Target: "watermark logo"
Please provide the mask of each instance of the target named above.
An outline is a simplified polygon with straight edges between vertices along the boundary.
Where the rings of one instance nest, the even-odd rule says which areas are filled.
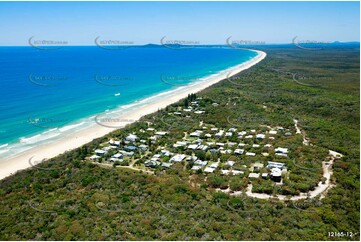
[[[189,40],[179,40],[175,39],[171,40],[172,39],[167,39],[166,36],[163,36],[160,41],[161,45],[169,49],[176,50],[189,49],[194,48],[198,45],[200,45],[200,43],[199,41]]]
[[[247,40],[232,40],[232,36],[229,36],[226,40],[226,44],[230,47],[234,49],[243,50],[247,50],[251,48],[249,47],[254,47],[260,45],[265,45],[266,43],[265,41],[261,41]]]
[[[30,200],[32,201],[28,201],[28,206],[32,209],[38,212],[51,214],[52,215],[56,215],[59,213],[55,210],[51,210],[48,208],[44,208],[45,205],[43,203],[37,202]]]
[[[28,119],[28,123],[36,127],[47,129],[50,128],[58,128],[64,125],[68,120],[66,119],[51,118],[43,117],[39,117],[33,118],[35,117],[29,117]]]
[[[102,49],[106,50],[110,50],[114,51],[119,50],[124,50],[134,46],[134,41],[124,40],[104,40],[99,36],[97,37],[96,37],[94,41],[96,46],[97,46]]]
[[[299,40],[297,35],[292,39],[292,43],[297,47],[304,50],[309,50],[313,51],[316,50],[320,50],[324,49],[325,44],[330,44],[331,42],[324,41],[306,40]]]
[[[299,75],[295,73],[292,73],[292,77],[293,81],[297,83],[298,84],[305,86],[314,87],[318,87],[319,85],[312,83],[312,84],[305,82],[306,80],[319,81],[327,81],[332,80],[332,78],[327,76],[325,77],[309,76]]]
[[[240,115],[236,117],[227,116],[227,121],[231,126],[235,127],[239,127],[244,128],[248,125],[253,124],[260,125],[266,123],[267,123],[268,120],[264,118],[251,116],[251,115]]]
[[[30,82],[36,85],[43,86],[56,86],[60,83],[69,79],[67,76],[55,75],[43,75],[29,74],[28,79]]]
[[[200,81],[200,78],[196,76],[189,76],[175,75],[171,75],[161,74],[160,79],[163,83],[173,86],[184,86],[188,85],[191,81]]]
[[[300,211],[304,212],[313,213],[317,212],[316,208],[321,207],[323,204],[320,200],[312,198],[306,198],[308,199],[293,200],[292,203],[293,207]]]
[[[134,81],[134,78],[129,76],[110,75],[97,75],[97,73],[94,77],[95,81],[100,84],[105,86],[114,87],[124,86],[128,84],[129,82]]]
[[[37,49],[42,50],[57,50],[69,44],[67,43],[69,42],[62,40],[53,40],[37,39],[33,36],[28,39],[28,41],[29,45]]]
[[[119,118],[109,117],[109,115],[107,114],[99,114],[101,115],[97,115],[93,118],[96,123],[97,124],[104,127],[111,128],[115,129],[122,128],[128,124],[130,124],[136,121],[137,120],[131,119]]]
[[[294,158],[293,160],[293,164],[298,168],[306,170],[320,170],[322,164],[312,160],[313,161],[298,161],[296,162]]]
[[[36,169],[46,171],[63,170],[66,165],[69,164],[68,162],[64,161],[60,161],[43,159],[39,161],[40,160],[34,160],[34,157],[36,156],[33,156],[28,159],[28,163],[29,163],[31,167]],[[61,170],[59,167],[59,166],[63,168]]]

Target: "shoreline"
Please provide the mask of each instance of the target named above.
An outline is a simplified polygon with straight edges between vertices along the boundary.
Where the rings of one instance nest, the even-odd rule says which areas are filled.
[[[148,101],[135,109],[128,110],[116,118],[122,121],[115,125],[113,124],[109,126],[105,125],[100,125],[96,123],[92,126],[75,132],[69,135],[63,137],[50,143],[45,143],[25,151],[14,157],[4,160],[0,160],[0,179],[3,179],[21,170],[31,167],[29,160],[32,156],[35,161],[40,161],[44,159],[49,159],[68,151],[75,149],[85,144],[90,142],[94,139],[99,138],[115,130],[123,127],[140,119],[141,117],[155,112],[159,109],[161,109],[186,97],[191,93],[197,93],[227,78],[235,75],[255,65],[264,59],[267,55],[264,51],[251,50],[258,53],[258,55],[250,60],[241,64],[229,68],[221,72],[216,76],[206,78],[207,80],[177,89],[163,95],[158,95],[159,99],[152,100],[152,97],[147,98]],[[124,120],[128,120],[128,122],[123,122]]]

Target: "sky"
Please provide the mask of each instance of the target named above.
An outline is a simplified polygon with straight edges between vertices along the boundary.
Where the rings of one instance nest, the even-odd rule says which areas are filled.
[[[42,40],[64,41],[71,45],[94,45],[94,39],[99,36],[104,40],[119,40],[131,42],[135,44],[145,44],[149,43],[160,44],[160,39],[165,36],[166,40],[174,40],[194,42],[202,44],[225,44],[228,37],[232,36],[232,40],[264,42],[268,44],[277,43],[290,43],[296,35],[300,41],[359,41],[360,31],[360,7],[359,2],[0,2],[0,45],[27,45],[30,37]]]

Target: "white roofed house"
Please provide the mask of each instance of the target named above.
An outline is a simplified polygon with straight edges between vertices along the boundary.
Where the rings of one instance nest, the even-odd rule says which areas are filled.
[[[186,155],[182,154],[178,154],[174,156],[169,160],[172,162],[181,162],[184,158],[185,160]]]
[[[271,130],[270,129],[269,134],[273,135],[277,134],[277,131],[275,130]]]
[[[188,149],[195,150],[197,149],[199,145],[195,144],[190,144],[188,147]]]
[[[101,149],[97,149],[96,151],[95,149],[95,154],[99,156],[102,156],[108,152],[106,151]]]
[[[215,169],[216,168],[206,167],[204,170],[204,172],[209,173],[213,173]]]
[[[206,166],[208,162],[209,161],[196,160],[194,163],[194,165],[201,166]]]
[[[197,131],[190,133],[190,136],[193,137],[200,137],[202,135],[203,131],[199,130],[195,130]]]
[[[215,137],[219,137],[218,138],[223,136],[224,132],[225,131],[221,130],[215,134]]]
[[[100,156],[96,155],[92,155],[90,158],[90,160],[96,160],[102,158]]]
[[[148,147],[147,145],[142,144],[138,146],[139,149],[143,151],[145,151],[149,148]]]
[[[277,168],[272,168],[271,171],[271,179],[276,182],[280,182],[282,177],[282,173],[281,169]]]
[[[257,153],[250,152],[246,152],[246,155],[249,156],[255,156],[256,154]]]
[[[116,146],[120,146],[121,142],[121,141],[111,139],[109,142],[110,145]]]
[[[265,134],[257,134],[256,137],[258,139],[264,139],[265,138]]]
[[[130,134],[126,137],[126,141],[135,142],[138,138],[138,136],[134,134]]]
[[[228,137],[230,137],[234,134],[231,132],[226,132],[225,136]]]
[[[155,134],[159,136],[163,136],[167,134],[167,132],[163,131],[159,131],[155,133]]]
[[[288,148],[285,148],[279,147],[275,149],[275,155],[280,156],[282,156],[287,157],[288,155]]]
[[[236,149],[235,148],[234,153],[238,155],[242,155],[244,153],[244,149]]]

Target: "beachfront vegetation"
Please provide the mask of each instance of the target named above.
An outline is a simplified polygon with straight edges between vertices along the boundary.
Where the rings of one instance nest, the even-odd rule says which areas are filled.
[[[0,181],[0,240],[210,240],[359,240],[359,160],[359,48],[334,48],[312,51],[285,46],[264,48],[268,55],[265,60],[234,78],[226,80],[155,113],[144,117],[140,121],[44,163]],[[290,151],[289,156],[280,158],[271,153],[265,157],[255,148],[249,146],[249,151],[259,152],[256,157],[249,157],[195,150],[191,151],[181,147],[172,146],[185,137],[184,131],[190,133],[198,129],[201,121],[207,126],[225,129],[236,127],[238,131],[256,129],[261,133],[269,132],[266,126],[285,128],[273,142],[273,146],[287,147]],[[243,192],[251,181],[255,192],[270,194],[296,195],[313,189],[322,178],[320,162],[327,156],[329,149],[345,155],[334,163],[332,180],[334,185],[322,200],[317,198],[307,200],[287,201],[253,199],[241,193],[237,198],[223,192],[216,192],[217,188]],[[235,161],[234,168],[245,171],[244,175],[230,176],[221,175],[218,169],[212,174],[204,174],[203,170],[191,171],[192,161],[180,162],[167,169],[159,168],[145,169],[144,162],[158,153],[161,147],[183,154],[212,162],[220,161],[223,169],[228,169],[226,161]],[[133,132],[149,147],[143,151],[135,150],[134,154],[112,164],[105,162],[91,162],[89,158],[95,150],[104,147],[111,139],[123,141]],[[259,161],[265,163],[270,160],[284,162],[290,172],[283,179],[283,184],[278,186],[270,179],[248,179],[249,165]],[[312,146],[303,146],[302,135],[295,135],[294,119],[298,119],[300,128],[305,131]],[[154,141],[147,131],[150,126],[159,131],[166,131],[168,135],[161,135]],[[196,100],[199,106],[197,110],[206,111],[200,114],[184,113]],[[328,232],[352,232],[353,236],[328,237]],[[239,142],[238,136],[222,137],[217,142]],[[118,152],[111,150],[105,155],[106,161]],[[168,164],[169,158],[162,156],[160,161]],[[140,171],[123,167],[131,164]],[[131,146],[134,142],[130,141],[119,146]],[[267,142],[251,141],[261,145]],[[292,135],[286,137],[287,128]],[[296,169],[300,167],[311,169]],[[179,111],[180,115],[173,114]]]

